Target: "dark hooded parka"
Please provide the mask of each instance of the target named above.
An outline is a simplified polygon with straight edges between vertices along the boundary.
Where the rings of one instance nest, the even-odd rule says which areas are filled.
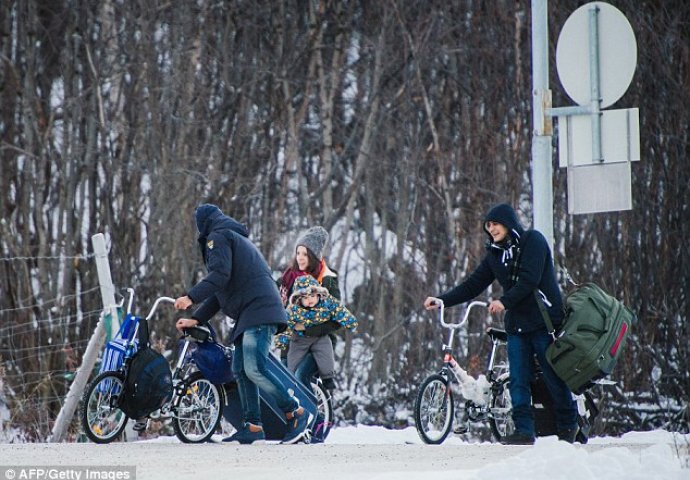
[[[186,294],[195,303],[202,303],[191,316],[202,324],[206,323],[220,310],[237,322],[230,341],[236,341],[246,329],[256,326],[267,324],[277,324],[279,333],[287,327],[287,320],[278,289],[272,277],[270,269],[262,255],[256,247],[248,238],[248,230],[244,225],[226,215],[216,205],[204,204],[196,208],[196,221],[199,234],[198,241],[208,274]]]
[[[483,230],[488,234],[487,253],[478,267],[464,282],[439,297],[448,307],[471,300],[488,288],[494,280],[498,280],[504,291],[500,299],[506,309],[505,320],[505,327],[508,333],[517,334],[535,331],[546,327],[534,294],[536,289],[546,305],[552,321],[556,329],[561,324],[564,316],[561,293],[555,278],[552,254],[547,241],[539,231],[533,230],[524,231],[513,208],[507,204],[499,204],[490,210],[484,219]],[[498,243],[494,243],[486,227],[488,221],[500,223],[508,229],[508,234],[505,240]]]

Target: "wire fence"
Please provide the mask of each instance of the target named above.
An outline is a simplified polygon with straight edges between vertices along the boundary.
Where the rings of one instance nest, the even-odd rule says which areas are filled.
[[[20,299],[8,300],[0,285],[0,442],[45,441],[50,437],[56,419],[65,402],[65,397],[80,365],[90,339],[102,313],[99,285],[82,285],[80,281],[61,285],[62,295],[48,297],[38,290],[38,282],[34,282],[31,287],[37,290],[29,296],[23,294]],[[594,433],[617,433],[636,428],[663,428],[684,432],[688,432],[688,402],[672,396],[649,398],[626,395],[620,385],[599,391],[598,402],[603,414],[597,419],[600,426]],[[0,272],[6,274],[2,267],[10,263],[24,262],[34,265],[38,257],[0,257]],[[72,441],[79,440],[81,435],[78,418],[75,414],[65,440]],[[44,261],[61,262],[71,258],[86,257],[40,257]],[[354,400],[350,405],[354,410],[362,409]],[[384,334],[376,345],[381,345],[388,336]],[[409,324],[409,317],[402,320],[399,324]]]
[[[0,257],[0,269],[7,278],[13,278],[12,273],[18,271],[29,271],[31,280],[23,285],[24,291],[19,295],[20,288],[5,284],[5,288],[13,292],[0,291],[0,442],[29,441],[44,441],[49,438],[54,421],[63,405],[66,395],[101,314],[101,298],[98,285],[84,286],[80,278],[55,286],[61,277],[55,274],[65,262],[75,260],[91,260],[95,254],[72,256]],[[41,288],[42,283],[36,280],[42,272],[37,267],[39,260],[43,262],[42,269],[51,269],[51,289]],[[74,420],[69,439],[74,440],[80,433]],[[45,290],[63,292],[58,295],[46,295]]]

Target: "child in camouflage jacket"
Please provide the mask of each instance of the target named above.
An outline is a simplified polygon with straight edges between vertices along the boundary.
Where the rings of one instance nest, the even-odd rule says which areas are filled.
[[[309,337],[304,335],[304,328],[330,321],[335,322],[349,329],[354,330],[358,323],[356,318],[315,279],[307,274],[296,278],[287,310],[288,316],[288,329],[286,334],[278,335],[277,346],[282,349],[288,348],[287,360],[289,369],[294,373],[301,361],[308,352],[312,353],[318,368],[320,376],[325,386],[334,386],[335,365],[333,345],[328,335],[320,337]]]

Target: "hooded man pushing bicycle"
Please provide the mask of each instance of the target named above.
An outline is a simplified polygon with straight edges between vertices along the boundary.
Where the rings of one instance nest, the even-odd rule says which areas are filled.
[[[530,445],[534,443],[535,429],[532,408],[530,383],[532,379],[535,355],[541,367],[546,385],[554,403],[558,438],[573,443],[578,430],[576,405],[566,384],[556,375],[546,359],[545,352],[552,339],[548,332],[537,301],[537,295],[547,308],[554,325],[558,329],[564,318],[563,303],[554,270],[551,250],[544,236],[537,230],[524,230],[513,208],[507,204],[499,204],[491,209],[485,217],[483,228],[488,237],[487,252],[479,266],[459,285],[437,297],[428,297],[423,304],[427,310],[437,308],[440,300],[448,307],[466,302],[481,294],[494,280],[498,280],[503,289],[503,295],[489,304],[489,313],[500,313],[505,311],[505,326],[508,337],[507,349],[510,372],[510,391],[515,432],[500,441],[504,444]]]
[[[287,327],[287,318],[279,292],[266,262],[260,252],[248,238],[248,231],[245,226],[225,214],[216,205],[204,204],[196,208],[195,217],[199,234],[198,241],[208,274],[184,295],[176,299],[175,308],[183,310],[194,304],[200,304],[190,319],[184,318],[177,321],[176,327],[180,330],[208,322],[219,310],[237,321],[230,340],[234,343],[233,372],[237,381],[244,425],[238,432],[223,441],[231,443],[248,444],[265,442],[260,409],[259,387],[274,398],[287,419],[287,430],[282,442],[287,444],[296,443],[304,437],[312,417],[280,381],[267,367],[270,346],[273,336]]]

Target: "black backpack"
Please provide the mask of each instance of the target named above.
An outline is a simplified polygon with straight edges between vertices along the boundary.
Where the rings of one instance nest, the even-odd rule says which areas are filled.
[[[172,377],[168,363],[162,355],[150,348],[148,326],[147,321],[143,318],[139,323],[139,349],[132,359],[121,397],[120,408],[128,417],[138,419],[146,416],[158,409],[172,398]]]

